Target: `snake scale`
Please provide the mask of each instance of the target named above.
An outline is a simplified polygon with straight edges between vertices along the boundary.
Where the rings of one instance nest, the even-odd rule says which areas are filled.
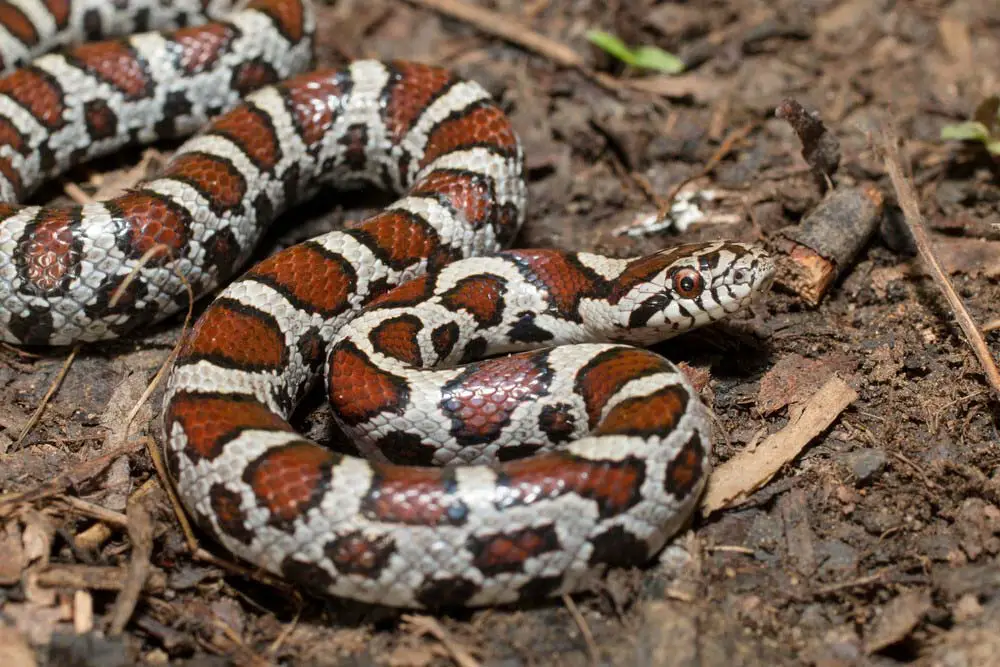
[[[358,61],[338,70],[311,70],[315,16],[307,0],[252,0],[236,10],[215,0],[13,0],[0,2],[0,204],[0,336],[12,344],[59,345],[116,338],[187,307],[189,283],[197,296],[217,293],[183,341],[164,392],[165,461],[181,500],[200,527],[236,556],[316,592],[401,607],[477,606],[512,602],[579,590],[609,567],[645,564],[691,514],[708,472],[711,433],[707,410],[677,367],[641,347],[732,314],[769,288],[774,267],[763,249],[731,241],[683,245],[631,260],[554,250],[508,250],[526,215],[523,149],[508,119],[482,87],[433,67],[407,62]],[[22,205],[39,185],[77,164],[137,143],[192,134],[156,177],[109,201],[70,207]],[[267,225],[298,203],[331,185],[388,187],[400,198],[357,225],[320,236],[273,254],[235,280]],[[371,457],[342,454],[308,441],[287,421],[307,391],[324,377],[338,425]]]

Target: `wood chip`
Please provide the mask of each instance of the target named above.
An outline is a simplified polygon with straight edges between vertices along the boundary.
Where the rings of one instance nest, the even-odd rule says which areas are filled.
[[[777,284],[795,293],[812,306],[817,305],[837,279],[849,270],[876,230],[883,215],[884,201],[882,194],[875,186],[868,184],[860,187],[843,187],[830,192],[798,225],[781,230],[774,240],[778,256],[778,269]]]
[[[118,591],[122,589],[128,572],[125,567],[70,564],[53,565],[37,573],[36,582],[41,586],[52,588]],[[145,583],[145,591],[152,593],[162,592],[166,587],[167,579],[165,573],[159,570],[153,570]]]
[[[121,634],[132,615],[151,569],[151,558],[153,546],[154,520],[144,500],[129,503],[127,510],[128,532],[132,547],[132,551],[124,584],[114,606],[108,625],[108,636],[115,636]]]
[[[454,663],[460,667],[479,667],[480,663],[473,657],[469,649],[455,638],[433,617],[420,615],[403,615],[401,619],[406,630],[416,635],[429,634],[438,640],[445,649]]]
[[[789,559],[798,573],[804,577],[810,577],[818,567],[815,545],[815,538],[809,522],[808,501],[805,491],[797,488],[782,496],[778,501],[778,507],[784,527],[787,551]]]
[[[14,628],[10,627],[0,627],[0,662],[6,667],[34,667],[38,664],[33,651],[24,635]]]
[[[93,598],[89,591],[82,590],[78,590],[74,592],[73,605],[73,617],[74,631],[78,634],[86,634],[92,631],[94,627]]]
[[[26,561],[21,531],[16,521],[9,521],[0,531],[0,586],[12,586],[19,583],[23,569],[26,565]]]
[[[951,275],[961,274],[973,278],[984,277],[992,280],[1000,276],[1000,242],[979,238],[950,237],[942,234],[930,234],[934,250],[944,270]],[[928,274],[929,272],[919,260],[913,259],[908,266],[908,274]]]
[[[882,608],[879,615],[875,621],[872,629],[865,641],[865,651],[869,654],[882,650],[905,639],[921,621],[925,613],[931,608],[932,604],[929,591],[925,589],[907,591],[893,599]]]
[[[706,516],[745,498],[764,485],[786,464],[792,461],[810,441],[829,427],[836,419],[858,396],[857,392],[839,377],[833,377],[809,399],[784,429],[768,437],[752,452],[739,454],[718,467],[710,476],[707,490],[701,504],[701,513]]]

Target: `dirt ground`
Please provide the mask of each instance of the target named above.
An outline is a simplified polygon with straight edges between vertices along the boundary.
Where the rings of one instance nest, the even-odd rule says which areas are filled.
[[[407,58],[446,65],[484,84],[507,107],[524,142],[530,177],[530,217],[516,245],[636,255],[684,241],[722,237],[773,243],[780,229],[796,226],[824,197],[805,165],[799,139],[773,111],[786,96],[817,112],[842,149],[835,187],[873,185],[885,198],[885,214],[871,237],[817,308],[784,289],[736,321],[657,348],[706,380],[705,397],[719,418],[713,464],[747,454],[794,423],[824,381],[839,375],[858,395],[762,488],[736,503],[699,516],[662,559],[643,570],[612,572],[593,594],[526,607],[418,616],[343,602],[305,599],[191,557],[144,446],[160,439],[160,391],[139,401],[181,332],[179,319],[124,341],[82,348],[34,426],[17,441],[67,361],[67,350],[0,351],[0,648],[12,664],[78,665],[173,664],[423,665],[897,665],[1000,665],[1000,445],[998,404],[946,301],[915,256],[871,133],[892,118],[933,239],[971,316],[984,326],[1000,317],[1000,186],[996,163],[981,147],[940,140],[942,126],[967,119],[982,99],[997,90],[1000,55],[1000,7],[980,0],[716,0],[682,3],[647,0],[481,0],[477,2],[580,54],[585,66],[572,69],[414,2],[343,0],[320,10],[320,62],[334,65],[358,57]],[[678,77],[627,70],[587,43],[584,33],[596,27],[634,44],[653,44],[682,57],[689,69]],[[687,190],[712,190],[716,198],[697,203],[705,218],[686,229],[619,234],[649,217],[684,179],[700,173]],[[331,196],[287,216],[263,253],[365,213]],[[74,172],[69,179],[87,191],[141,162],[139,151]],[[151,544],[146,591],[122,589],[125,570]],[[149,498],[150,522],[126,512],[127,499],[139,495]],[[65,201],[58,185],[37,200]],[[1000,332],[985,335],[994,355],[1000,350]]]

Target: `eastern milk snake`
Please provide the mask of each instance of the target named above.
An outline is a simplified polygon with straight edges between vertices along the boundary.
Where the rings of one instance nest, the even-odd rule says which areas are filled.
[[[574,591],[610,567],[646,563],[690,515],[707,476],[711,434],[706,409],[679,369],[652,353],[623,343],[649,344],[733,313],[770,285],[773,264],[758,247],[722,242],[683,246],[633,260],[550,250],[504,251],[525,219],[525,187],[521,146],[508,120],[480,86],[413,63],[359,61],[340,71],[310,71],[314,17],[305,0],[254,0],[235,13],[208,0],[127,0],[115,11],[108,0],[16,0],[0,3],[0,56],[9,75],[0,80],[0,197],[0,309],[3,339],[11,343],[58,345],[116,337],[187,307],[186,279],[200,296],[231,280],[271,220],[323,187],[375,183],[403,196],[353,229],[331,232],[272,255],[220,292],[187,336],[168,382],[164,405],[166,464],[184,504],[200,526],[235,555],[315,591],[393,606],[487,605]],[[111,201],[74,207],[18,206],[42,182],[75,164],[129,144],[191,133],[202,127],[154,178]],[[298,436],[286,419],[323,371],[339,425],[361,445],[382,451],[382,462],[336,453]],[[24,64],[45,48],[109,34],[179,25],[187,28],[80,46]],[[137,277],[114,308],[108,299],[138,265]]]

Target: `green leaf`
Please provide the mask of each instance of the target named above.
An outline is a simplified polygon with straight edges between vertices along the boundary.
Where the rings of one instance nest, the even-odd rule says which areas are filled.
[[[616,36],[600,30],[592,30],[585,33],[588,41],[628,66],[674,74],[681,72],[684,68],[683,62],[675,56],[655,46],[641,46],[633,49]]]
[[[634,66],[666,73],[671,74],[678,74],[684,70],[684,63],[677,57],[672,54],[654,46],[643,46],[637,48],[632,52],[635,60]]]
[[[985,142],[990,139],[988,127],[976,120],[943,126],[941,132],[941,138],[947,140],[976,140]]]
[[[992,134],[996,131],[998,123],[998,112],[1000,112],[1000,97],[995,95],[986,98],[977,106],[972,119],[981,123],[987,128],[988,133]]]
[[[609,33],[597,30],[591,30],[586,33],[586,37],[590,42],[610,55],[629,65],[635,65],[635,56],[631,49],[619,38]]]
[[[1000,140],[994,140],[986,142],[986,148],[988,152],[994,155],[1000,155]]]

